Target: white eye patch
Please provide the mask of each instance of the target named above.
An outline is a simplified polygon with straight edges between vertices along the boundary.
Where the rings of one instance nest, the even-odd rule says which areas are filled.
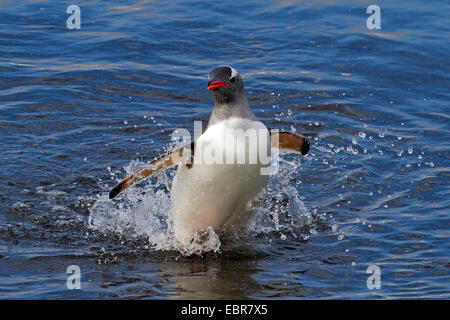
[[[231,70],[231,78],[233,78],[237,76],[238,74],[237,69],[236,71],[233,67],[229,66],[228,66]]]

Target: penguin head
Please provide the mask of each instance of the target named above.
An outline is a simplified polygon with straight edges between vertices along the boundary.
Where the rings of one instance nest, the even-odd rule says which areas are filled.
[[[245,98],[245,92],[243,82],[238,72],[233,68],[229,66],[222,66],[217,68],[216,68],[209,73],[208,80],[208,90],[212,90],[215,100],[216,104],[232,104],[236,102],[241,98]]]

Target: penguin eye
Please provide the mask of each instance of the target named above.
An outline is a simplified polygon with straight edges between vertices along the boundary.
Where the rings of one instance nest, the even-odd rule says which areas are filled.
[[[234,83],[235,81],[235,77],[232,77],[230,80],[231,83]]]

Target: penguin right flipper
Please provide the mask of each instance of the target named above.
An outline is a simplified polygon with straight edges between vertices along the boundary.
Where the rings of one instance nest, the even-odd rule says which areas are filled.
[[[294,153],[299,153],[305,156],[309,152],[310,144],[307,138],[299,134],[287,132],[280,132],[271,134],[271,144],[272,148],[276,148],[283,151]]]
[[[177,165],[185,160],[185,158],[190,157],[190,159],[187,159],[187,166],[190,166],[192,162],[193,154],[194,143],[190,143],[192,144],[178,148],[159,157],[154,160],[147,165],[138,169],[134,172],[120,181],[109,193],[109,198],[112,199],[127,188],[134,185],[139,182],[147,178],[157,171],[164,170],[171,167]],[[186,153],[185,154],[185,150],[190,151],[190,155]]]

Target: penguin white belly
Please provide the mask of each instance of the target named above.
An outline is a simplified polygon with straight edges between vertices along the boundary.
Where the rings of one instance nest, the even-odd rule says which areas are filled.
[[[236,223],[244,223],[252,217],[244,217],[246,205],[259,194],[266,185],[269,177],[265,170],[270,169],[270,135],[266,127],[261,122],[237,118],[231,118],[210,126],[196,142],[193,167],[189,168],[182,164],[178,168],[172,184],[171,192],[172,212],[172,218],[175,235],[180,242],[187,243],[191,241],[193,233],[212,227],[216,230],[223,230],[232,227]],[[246,139],[242,139],[241,134],[245,132]]]

